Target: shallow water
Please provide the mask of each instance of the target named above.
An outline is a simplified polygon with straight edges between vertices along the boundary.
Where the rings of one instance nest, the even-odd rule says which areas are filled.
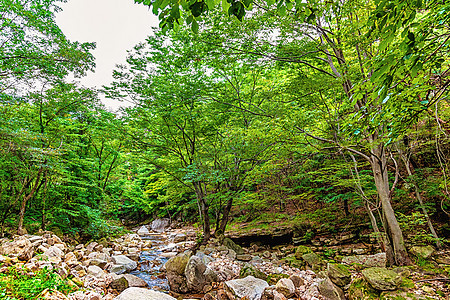
[[[164,273],[160,271],[168,259],[161,256],[162,252],[159,250],[165,246],[164,241],[162,236],[158,235],[150,235],[142,237],[143,240],[151,240],[153,245],[150,250],[142,251],[140,256],[138,269],[130,273],[142,279],[148,283],[148,288],[161,291],[168,292],[169,290],[169,285]]]

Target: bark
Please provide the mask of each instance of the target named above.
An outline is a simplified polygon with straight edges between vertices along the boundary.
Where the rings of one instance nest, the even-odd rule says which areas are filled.
[[[209,207],[206,201],[205,196],[204,190],[199,182],[193,183],[194,187],[199,207],[200,207],[201,216],[203,223],[203,241],[204,243],[208,241],[209,240],[211,236],[210,225],[209,215],[208,213]]]
[[[371,160],[371,165],[373,172],[375,184],[381,203],[386,226],[385,227],[388,237],[393,249],[395,264],[398,265],[409,265],[411,262],[408,256],[405,246],[402,232],[395,215],[391,202],[391,198],[388,178],[386,153],[383,145],[378,145],[372,149]]]
[[[23,197],[23,200],[21,204],[21,207],[19,215],[18,227],[17,231],[19,235],[23,235],[24,234],[23,225],[25,211],[27,202],[34,194],[37,190],[39,186],[39,182],[43,168],[41,167],[37,173],[35,182],[29,194]]]
[[[232,194],[229,198],[225,207],[222,214],[222,217],[220,225],[220,229],[221,233],[225,233],[227,222],[228,224],[229,214],[230,212],[232,207],[233,201],[233,196]]]
[[[417,200],[418,200],[423,213],[427,221],[427,224],[431,233],[435,239],[437,248],[442,248],[442,245],[432,223],[431,219],[425,206],[424,205],[423,200],[421,196],[419,188],[417,183],[416,180],[412,180],[412,183],[414,187]],[[412,168],[414,168],[410,165],[410,161],[406,154],[404,152],[399,149],[398,151],[400,155],[402,160],[404,163],[409,177],[412,177],[413,173]]]

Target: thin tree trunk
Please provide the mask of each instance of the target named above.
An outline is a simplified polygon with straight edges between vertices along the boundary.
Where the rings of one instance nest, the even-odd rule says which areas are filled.
[[[32,189],[28,195],[23,197],[23,200],[21,204],[21,207],[19,215],[18,227],[17,231],[19,235],[23,235],[24,234],[23,225],[25,211],[27,202],[34,194],[37,190],[39,185],[39,182],[43,168],[41,166],[36,177],[35,183]]]
[[[226,228],[228,221],[230,212],[232,207],[233,201],[233,195],[235,194],[231,194],[229,198],[225,207],[223,211],[222,216],[220,227],[220,231],[222,234],[225,233]]]
[[[391,198],[388,178],[387,165],[387,159],[384,147],[383,145],[378,145],[372,149],[371,160],[371,165],[373,172],[375,184],[382,206],[383,213],[386,223],[386,230],[393,249],[395,262],[398,265],[409,265],[411,262],[408,256],[404,243],[403,235],[391,204]]]
[[[415,191],[417,200],[418,200],[423,213],[427,221],[428,226],[431,233],[435,239],[437,248],[441,248],[443,246],[442,245],[431,221],[431,219],[423,202],[418,185],[415,179],[412,179],[412,183],[414,186]],[[411,167],[410,162],[406,155],[399,149],[398,151],[400,155],[402,160],[404,163],[409,177],[413,177],[413,173]]]

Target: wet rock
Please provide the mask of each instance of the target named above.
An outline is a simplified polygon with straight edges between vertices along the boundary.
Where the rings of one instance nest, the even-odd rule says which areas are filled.
[[[112,260],[115,265],[119,265],[125,267],[126,270],[129,271],[135,270],[137,267],[137,263],[126,256],[124,255],[118,255],[116,256],[112,256]]]
[[[410,249],[410,253],[414,255],[416,257],[426,259],[430,258],[432,254],[433,254],[435,250],[432,246],[428,245],[426,246],[414,246]]]
[[[248,300],[260,300],[265,288],[268,287],[268,283],[261,279],[256,278],[252,276],[247,277],[242,279],[237,279],[225,282],[224,286],[230,299],[236,299],[234,298],[240,299],[246,296]]]
[[[327,266],[327,274],[333,283],[340,287],[343,287],[347,285],[351,282],[351,274],[348,270],[346,266],[339,264],[328,263]]]
[[[342,262],[349,265],[354,264],[359,264],[366,268],[375,267],[386,267],[386,253],[378,253],[374,255],[363,255],[347,256],[342,259]]]
[[[232,249],[236,254],[237,255],[244,254],[244,250],[238,245],[234,243],[231,239],[227,238],[225,238],[222,243],[223,243],[223,245],[230,249]]]
[[[156,219],[152,222],[151,227],[152,230],[156,232],[163,232],[168,228],[170,224],[170,220],[166,218],[162,218],[164,219]]]
[[[319,292],[320,294],[328,300],[345,300],[345,296],[343,291],[330,280],[329,278],[325,278],[324,280],[320,282],[318,286]]]
[[[384,291],[393,290],[397,289],[400,284],[401,284],[402,280],[401,276],[394,272],[385,268],[373,267],[362,270],[362,275],[373,288],[379,290]]]
[[[295,288],[294,284],[291,279],[285,278],[281,278],[277,283],[275,287],[278,292],[282,294],[286,297],[288,298],[292,296],[295,292]]]
[[[131,287],[130,287],[125,290],[118,296],[114,299],[117,300],[176,300],[176,298],[174,298],[166,294],[159,292],[143,288]]]
[[[1,244],[0,249],[0,254],[5,255],[12,257],[16,257],[20,260],[27,261],[31,259],[33,255],[33,248],[31,243],[26,237],[22,236],[20,236],[15,239],[15,240]]]

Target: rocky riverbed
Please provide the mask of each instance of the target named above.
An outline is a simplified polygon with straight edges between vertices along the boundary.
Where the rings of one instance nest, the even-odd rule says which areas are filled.
[[[242,299],[250,300],[317,299],[448,299],[449,291],[445,273],[450,263],[450,257],[447,252],[435,252],[432,247],[416,247],[410,250],[412,255],[432,263],[444,273],[432,273],[417,266],[387,269],[385,253],[365,254],[346,256],[325,256],[313,247],[288,245],[272,247],[254,243],[248,247],[241,247],[228,238],[213,239],[206,245],[196,247],[196,233],[193,228],[169,229],[167,222],[160,220],[151,226],[136,227],[135,232],[110,241],[92,242],[88,244],[69,245],[51,232],[35,235],[18,236],[11,240],[1,239],[0,258],[0,274],[10,265],[20,266],[31,272],[44,268],[52,269],[79,289],[68,296],[48,289],[41,295],[41,299],[101,300],[114,299],[124,300],[139,299],[219,299],[223,300]]]

